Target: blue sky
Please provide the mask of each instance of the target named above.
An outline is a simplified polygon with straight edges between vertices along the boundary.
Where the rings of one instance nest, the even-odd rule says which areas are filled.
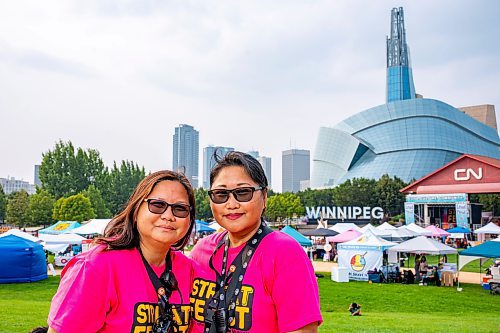
[[[152,171],[172,167],[172,137],[175,127],[182,123],[190,124],[200,131],[200,177],[202,148],[210,144],[228,146],[244,151],[255,150],[273,159],[272,183],[275,190],[281,190],[281,151],[292,148],[314,150],[319,126],[332,126],[353,114],[385,102],[385,38],[389,33],[391,8],[404,6],[407,38],[410,49],[416,90],[425,97],[438,99],[457,107],[481,104],[493,104],[500,109],[500,24],[497,16],[500,11],[500,2],[494,0],[462,1],[212,1],[29,1],[17,0],[0,2],[0,178],[9,176],[33,181],[33,165],[40,162],[42,153],[53,148],[56,140],[72,141],[75,146],[97,149],[108,166],[114,161],[132,160]]]

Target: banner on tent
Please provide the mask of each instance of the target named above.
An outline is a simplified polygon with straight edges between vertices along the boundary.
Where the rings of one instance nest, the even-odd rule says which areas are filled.
[[[456,218],[457,226],[459,227],[468,228],[468,215],[469,217],[468,204],[466,203],[456,203]]]
[[[348,267],[349,280],[368,281],[368,271],[375,268],[379,269],[382,265],[382,251],[377,251],[372,248],[370,249],[356,249],[342,250],[342,249],[338,251],[338,259],[339,267]]]
[[[412,202],[405,202],[404,205],[405,214],[405,218],[406,224],[410,224],[415,222],[415,217],[414,208],[415,204]]]

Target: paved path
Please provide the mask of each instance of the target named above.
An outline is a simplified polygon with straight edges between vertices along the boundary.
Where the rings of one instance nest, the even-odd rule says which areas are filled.
[[[486,275],[482,274],[481,273],[481,278],[479,273],[467,272],[460,272],[459,277],[460,282],[462,283],[466,283],[481,284],[482,282],[482,277]],[[313,261],[313,266],[316,272],[331,272],[332,268],[332,267],[337,266],[337,263],[331,262]]]

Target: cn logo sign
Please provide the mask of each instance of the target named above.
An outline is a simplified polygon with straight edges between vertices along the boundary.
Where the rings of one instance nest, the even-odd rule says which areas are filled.
[[[482,168],[478,168],[478,172],[476,173],[474,169],[470,168],[466,169],[455,169],[454,172],[454,179],[457,181],[467,181],[471,179],[471,177],[472,177],[478,180],[482,179],[483,175],[482,170]]]

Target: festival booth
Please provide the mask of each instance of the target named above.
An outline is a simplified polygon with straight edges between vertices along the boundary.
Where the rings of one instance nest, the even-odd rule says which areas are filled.
[[[500,258],[500,238],[489,241],[473,247],[467,249],[460,252],[458,262],[459,260],[458,267],[459,270],[468,263],[475,260],[480,259],[480,271],[481,271],[483,263],[488,259]],[[494,279],[490,279],[486,281],[483,280],[483,288],[490,289],[492,284],[496,284],[497,288],[500,288],[500,268],[497,267],[497,274],[492,273]],[[485,286],[488,285],[488,288]]]
[[[49,234],[56,235],[65,233],[71,231],[71,230],[81,226],[79,222],[73,221],[58,221],[58,222],[44,229],[38,231],[39,234]]]
[[[92,219],[85,223],[80,226],[69,230],[73,233],[81,235],[103,235],[106,227],[111,220],[112,219]]]
[[[375,269],[380,270],[383,265],[383,255],[386,250],[396,245],[396,243],[387,241],[367,230],[364,234],[348,242],[342,243],[337,245],[338,253],[338,260],[339,268],[347,268],[349,280],[353,280],[368,281],[368,271],[371,271]]]
[[[71,233],[66,233],[64,234],[55,235],[51,234],[39,234],[40,239],[45,242],[44,249],[55,254],[54,260],[54,264],[61,267],[66,265],[69,260],[75,255],[82,251],[81,243],[87,239],[77,234]]]
[[[216,229],[211,228],[208,224],[209,223],[200,220],[196,220],[195,223],[195,232],[198,233],[207,234],[211,233],[216,232]]]
[[[450,233],[434,225],[429,225],[431,226],[427,226],[425,229],[431,232],[430,236],[433,237],[445,237],[450,235]]]
[[[486,225],[482,227],[475,230],[474,232],[477,236],[478,241],[481,242],[485,241],[486,239],[485,235],[500,235],[500,226],[499,226],[492,222],[491,222]]]
[[[308,247],[312,246],[312,242],[292,227],[288,225],[281,229],[281,233],[282,232],[290,236],[300,243],[300,245],[304,247]]]
[[[431,236],[432,232],[432,231],[426,229],[419,226],[414,223],[410,223],[410,224],[402,226],[401,228],[404,228],[409,229],[417,233],[418,235]]]
[[[0,238],[0,283],[9,283],[32,282],[39,281],[47,278],[47,272],[46,257],[42,245],[14,235],[10,235]]]
[[[333,230],[339,233],[340,234],[344,232],[350,230],[354,230],[359,231],[362,229],[353,223],[337,223],[331,227],[330,227],[327,229]]]
[[[375,227],[371,224],[368,224],[361,228],[361,232],[364,233],[368,231],[369,231],[376,235],[380,237],[386,237],[390,236],[390,232],[389,232],[386,230],[380,230]]]
[[[6,232],[2,234],[0,234],[0,238],[3,237],[5,237],[11,235],[17,236],[28,240],[36,243],[40,243],[43,241],[38,238],[28,233],[22,231],[18,229],[11,229]]]

